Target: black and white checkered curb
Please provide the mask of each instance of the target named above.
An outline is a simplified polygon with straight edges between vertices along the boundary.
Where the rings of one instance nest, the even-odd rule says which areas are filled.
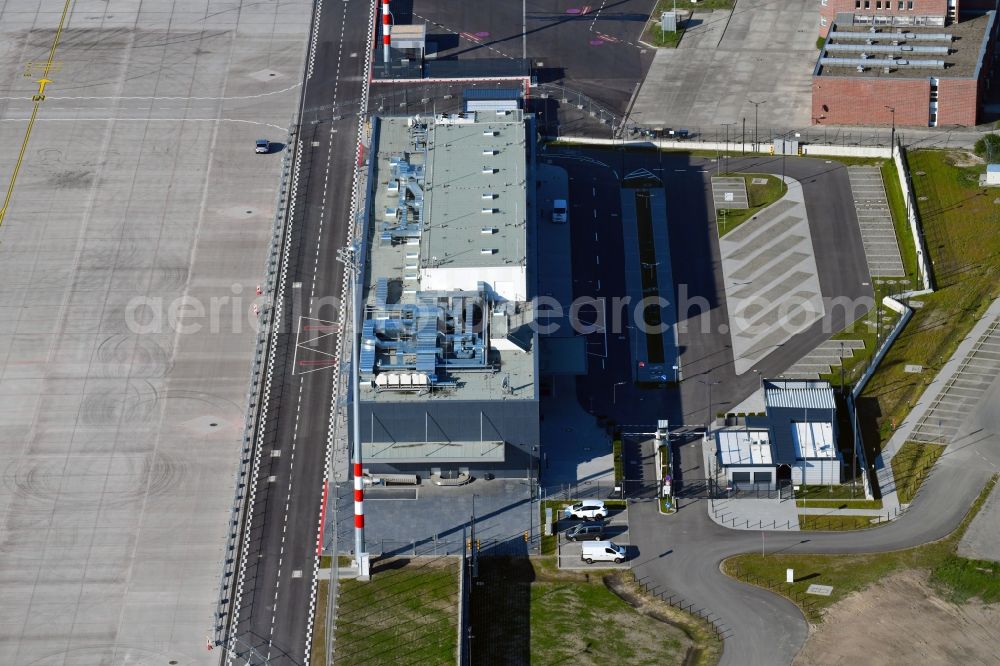
[[[333,453],[340,430],[337,426],[337,418],[343,405],[339,399],[343,385],[343,373],[338,370],[343,367],[344,332],[349,329],[354,337],[353,322],[350,327],[342,325],[346,320],[346,293],[354,298],[351,267],[345,264],[342,282],[342,293],[339,300],[338,321],[342,323],[335,349],[335,358],[341,361],[337,372],[333,373],[333,385],[325,455],[324,484],[331,478]],[[369,87],[368,80],[373,49],[376,4],[372,2],[370,11],[364,68],[364,81],[362,85],[362,97],[357,116],[358,127],[355,155],[360,154],[365,128],[364,119],[368,104]],[[304,653],[305,657],[304,666],[308,666],[310,660],[317,600],[320,553],[318,548],[314,564]],[[347,236],[350,244],[357,248],[359,226],[357,222],[359,214],[359,190],[362,169],[356,168],[353,176]],[[323,507],[320,506],[316,538],[319,544],[323,528]],[[331,567],[336,568],[336,553]],[[323,492],[323,500],[327,499]]]

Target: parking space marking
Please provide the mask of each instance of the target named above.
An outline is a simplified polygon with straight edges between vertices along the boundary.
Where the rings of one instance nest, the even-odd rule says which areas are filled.
[[[873,276],[890,277],[906,277],[896,237],[895,231],[880,169],[876,167],[857,166],[848,168],[849,180],[869,270]]]
[[[1000,359],[992,349],[1000,344],[1000,319],[996,319],[988,328],[965,357],[953,376],[949,378],[924,415],[918,422],[910,436],[912,440],[926,443],[949,444],[969,417],[978,407],[1000,370]]]

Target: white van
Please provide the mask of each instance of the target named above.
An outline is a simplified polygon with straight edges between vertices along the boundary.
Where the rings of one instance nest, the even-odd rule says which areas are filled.
[[[590,564],[594,562],[609,561],[616,563],[624,562],[626,553],[625,548],[610,541],[594,541],[582,543],[581,559]]]
[[[568,218],[568,214],[567,201],[562,199],[555,199],[553,203],[552,221],[555,223],[566,223]]]

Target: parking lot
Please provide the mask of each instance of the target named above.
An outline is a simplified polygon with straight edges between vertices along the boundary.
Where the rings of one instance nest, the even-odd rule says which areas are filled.
[[[610,508],[603,538],[626,548],[626,560],[619,565],[612,562],[596,562],[589,564],[583,561],[581,556],[584,542],[570,541],[565,536],[566,532],[576,525],[586,521],[559,518],[556,523],[558,565],[560,569],[629,569],[631,560],[638,554],[635,548],[629,544],[628,508]],[[563,515],[560,508],[559,516]]]

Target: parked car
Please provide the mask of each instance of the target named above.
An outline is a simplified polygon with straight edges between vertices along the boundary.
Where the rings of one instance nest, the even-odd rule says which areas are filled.
[[[571,518],[589,520],[602,520],[607,517],[608,512],[603,501],[599,500],[584,500],[564,509],[564,518]]]
[[[604,536],[606,525],[604,521],[595,521],[576,524],[565,533],[566,538],[571,541],[579,541],[602,540]]]
[[[260,154],[266,154],[270,152],[270,142],[266,139],[257,139],[256,142],[255,153]]]
[[[568,210],[567,201],[563,199],[557,199],[553,201],[552,221],[555,223],[566,223],[568,219]]]
[[[616,563],[620,563],[624,561],[626,556],[625,548],[610,541],[595,541],[590,543],[586,543],[582,545],[581,557],[586,563],[591,564],[596,561],[610,561]]]

